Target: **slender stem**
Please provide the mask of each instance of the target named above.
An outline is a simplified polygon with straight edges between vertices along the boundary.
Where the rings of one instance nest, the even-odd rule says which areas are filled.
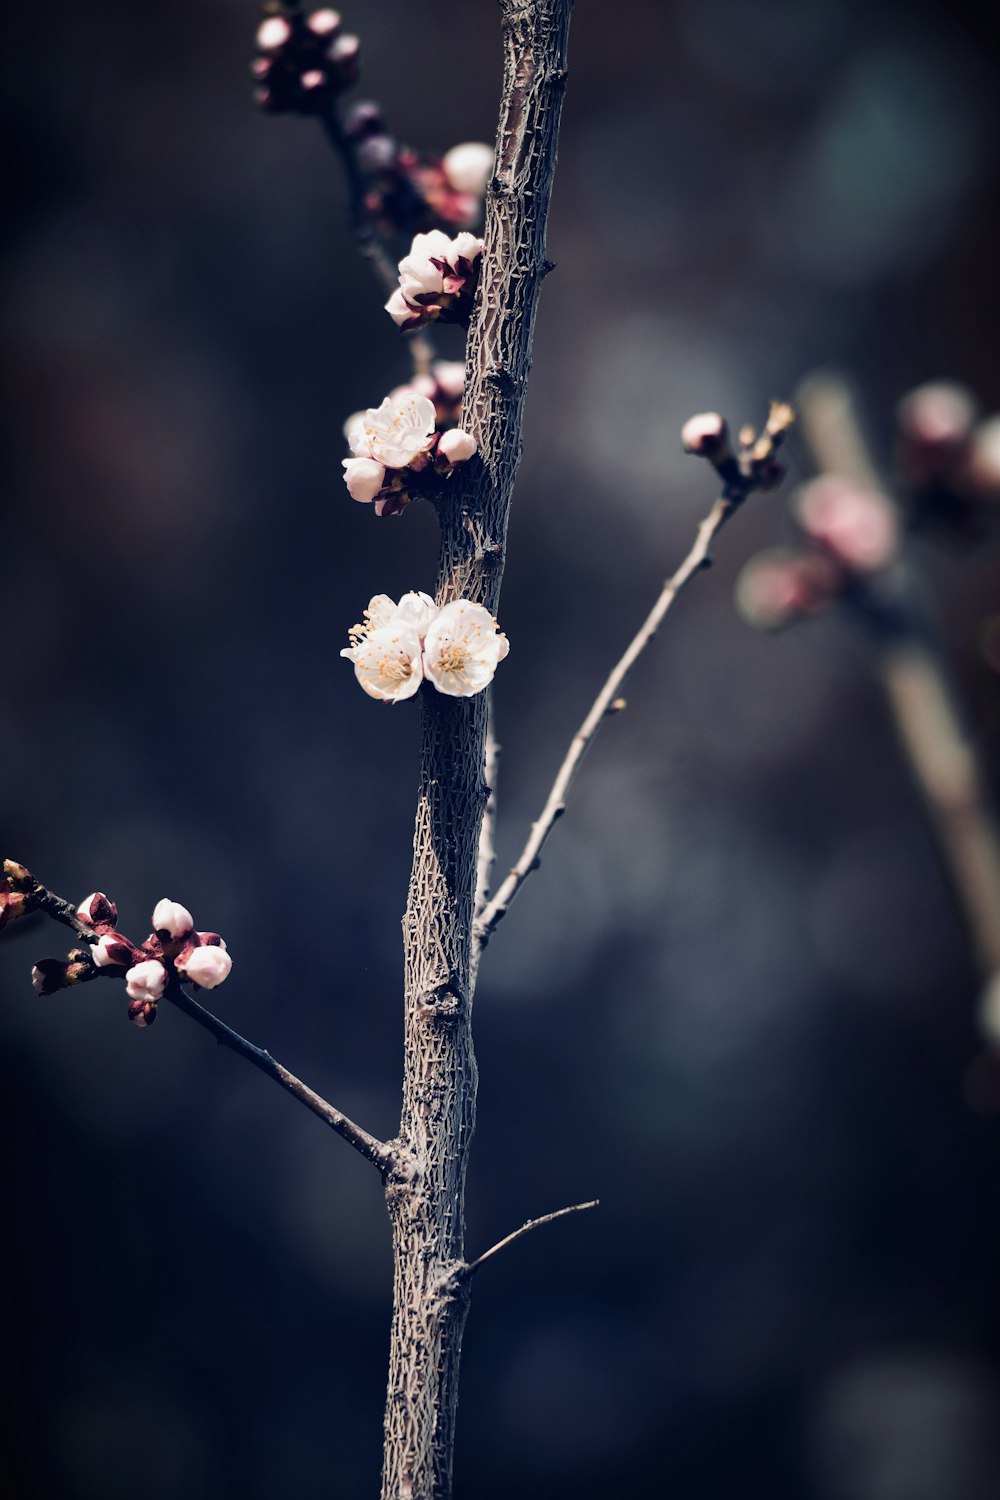
[[[900,745],[923,799],[951,882],[963,914],[984,975],[1000,972],[1000,834],[977,747],[966,729],[947,662],[923,606],[919,581],[912,563],[903,560],[889,584],[897,629],[869,631],[878,676],[889,706]],[[839,376],[826,373],[807,380],[798,397],[801,428],[817,468],[883,491],[884,487],[869,450],[850,390]]]
[[[227,1025],[184,991],[174,977],[165,992],[165,998],[212,1034],[218,1042],[240,1055],[296,1098],[382,1172],[385,1177],[399,1165],[397,1154],[391,1145],[377,1139],[324,1099],[289,1070],[275,1060],[268,1051],[255,1045]],[[94,931],[78,920],[74,904],[58,896],[32,877],[34,882],[31,892],[32,904],[72,930],[89,945],[95,941]],[[91,971],[94,977],[120,978],[120,972],[105,968]]]
[[[518,1229],[509,1234],[467,1265],[465,1272],[466,1277],[471,1277],[486,1262],[505,1248],[533,1230],[570,1214],[587,1210],[598,1206],[600,1201],[596,1199],[560,1209],[528,1221]]]
[[[565,810],[568,793],[583,760],[604,721],[625,705],[618,699],[629,673],[654,638],[661,623],[681,593],[696,573],[710,566],[712,542],[739,504],[738,500],[720,496],[699,526],[694,544],[682,563],[664,585],[658,598],[638,631],[604,683],[572,741],[558,772],[540,816],[534,823],[520,856],[492,899],[482,909],[475,924],[474,940],[478,948],[484,946],[528,876],[538,865],[541,851],[556,822]]]
[[[277,1083],[317,1116],[337,1134],[385,1175],[396,1165],[396,1154],[389,1144],[377,1139],[324,1099],[289,1070],[275,1060],[269,1052],[255,1045],[227,1025],[182,989],[178,983],[167,986],[165,996],[174,1006],[208,1031],[218,1043],[232,1050]]]

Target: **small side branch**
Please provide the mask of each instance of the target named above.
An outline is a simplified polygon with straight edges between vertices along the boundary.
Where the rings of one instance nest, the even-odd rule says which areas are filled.
[[[227,1025],[182,989],[175,974],[167,986],[163,997],[212,1034],[218,1043],[231,1049],[275,1081],[339,1135],[386,1176],[397,1164],[396,1153],[391,1145],[377,1139],[328,1102],[272,1057],[269,1052],[256,1046]],[[55,920],[68,927],[89,946],[96,940],[94,930],[78,919],[76,906],[53,893],[20,866],[15,867],[23,873],[25,887],[30,881],[30,907],[45,912]],[[121,970],[90,968],[82,978],[115,978],[121,976]]]
[[[599,1205],[599,1200],[592,1200],[554,1211],[529,1221],[505,1237],[473,1261],[466,1264],[464,1276],[467,1280],[486,1262],[505,1248],[535,1229],[541,1227],[567,1215],[595,1208]]]
[[[218,1043],[237,1053],[295,1097],[357,1151],[386,1175],[395,1163],[395,1155],[390,1145],[377,1139],[328,1102],[272,1057],[269,1052],[256,1046],[210,1012],[178,985],[174,984],[167,987],[164,998],[208,1031]]]
[[[484,946],[528,876],[538,865],[541,851],[556,822],[565,810],[569,791],[582,762],[604,721],[625,706],[620,694],[630,672],[652,641],[666,615],[692,578],[711,564],[710,550],[714,539],[738,506],[740,500],[721,495],[699,526],[695,542],[682,564],[666,582],[656,602],[626,650],[609,675],[572,741],[556,777],[541,814],[534,824],[520,856],[492,899],[481,911],[474,925],[473,939],[477,950]]]

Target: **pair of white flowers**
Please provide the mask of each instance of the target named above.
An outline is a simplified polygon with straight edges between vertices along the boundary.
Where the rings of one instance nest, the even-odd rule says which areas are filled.
[[[399,286],[392,294],[385,306],[393,321],[406,332],[436,320],[466,322],[471,304],[478,259],[483,249],[483,240],[464,230],[452,238],[440,230],[415,235],[409,254],[398,264]]]
[[[474,439],[460,428],[454,428],[439,435],[436,431],[437,410],[430,398],[411,387],[404,387],[393,396],[387,396],[378,408],[369,409],[353,418],[347,434],[353,458],[343,460],[345,482],[352,497],[361,502],[374,503],[376,515],[391,514],[403,508],[410,498],[406,491],[406,478],[402,471],[419,472],[434,459],[441,460],[444,468],[469,459],[476,451],[477,445]]]
[[[491,682],[499,662],[507,656],[510,645],[486,607],[463,598],[439,608],[428,594],[410,591],[397,604],[385,594],[373,597],[362,622],[349,631],[351,645],[340,654],[353,662],[358,682],[369,696],[387,702],[396,702],[414,696],[425,678],[442,694],[467,698],[480,692]]]

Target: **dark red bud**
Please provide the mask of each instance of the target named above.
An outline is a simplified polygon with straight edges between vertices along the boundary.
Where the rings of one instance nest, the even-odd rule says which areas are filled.
[[[127,1010],[128,1018],[138,1027],[145,1028],[154,1024],[157,1017],[157,1007],[155,1003],[145,999],[130,1000]]]

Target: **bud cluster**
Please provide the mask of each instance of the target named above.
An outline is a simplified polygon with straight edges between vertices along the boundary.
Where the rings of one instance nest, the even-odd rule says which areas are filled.
[[[4,859],[0,879],[0,930],[19,917],[26,915],[33,907],[34,878],[24,866],[13,860]]]
[[[406,333],[435,321],[454,323],[467,327],[477,284],[483,241],[470,233],[462,231],[452,239],[439,229],[414,236],[410,251],[399,263],[399,285],[385,305],[394,322]]]
[[[353,662],[358,682],[368,695],[385,702],[396,702],[414,696],[425,677],[436,690],[451,697],[471,697],[484,689],[492,679],[498,663],[508,655],[509,643],[486,607],[463,598],[440,607],[425,593],[413,592],[403,595],[398,604],[384,594],[371,599],[363,621],[349,631],[351,645],[339,654]]]
[[[196,931],[190,911],[166,897],[158,902],[152,916],[153,933],[139,946],[117,931],[118,907],[101,892],[93,892],[76,907],[76,921],[89,932],[90,947],[71,950],[66,959],[42,959],[32,969],[32,983],[37,992],[43,996],[102,975],[125,978],[129,1018],[138,1026],[147,1027],[155,1021],[157,1003],[162,997],[172,975],[199,988],[213,989],[227,978],[233,964],[223,940],[217,933]]]
[[[255,97],[259,105],[268,112],[310,114],[327,109],[335,95],[355,82],[358,76],[360,44],[356,36],[343,32],[340,14],[327,6],[304,13],[298,9],[275,5],[261,23],[256,34],[257,54],[251,67],[257,86]]]
[[[786,471],[776,458],[776,453],[795,420],[793,409],[785,402],[772,402],[766,423],[760,434],[751,426],[741,428],[738,438],[738,451],[733,448],[726,420],[717,412],[700,413],[687,420],[680,434],[686,451],[711,463],[724,481],[726,498],[738,503],[754,490],[770,490],[780,483]]]
[[[378,517],[399,514],[411,501],[428,491],[429,482],[439,480],[476,453],[476,441],[467,433],[455,426],[443,432],[438,429],[438,410],[430,397],[412,385],[400,387],[376,407],[350,417],[346,431],[353,457],[343,461],[345,483],[353,499],[373,504]],[[451,367],[438,366],[439,374],[433,378],[435,392],[443,379],[440,371]]]

